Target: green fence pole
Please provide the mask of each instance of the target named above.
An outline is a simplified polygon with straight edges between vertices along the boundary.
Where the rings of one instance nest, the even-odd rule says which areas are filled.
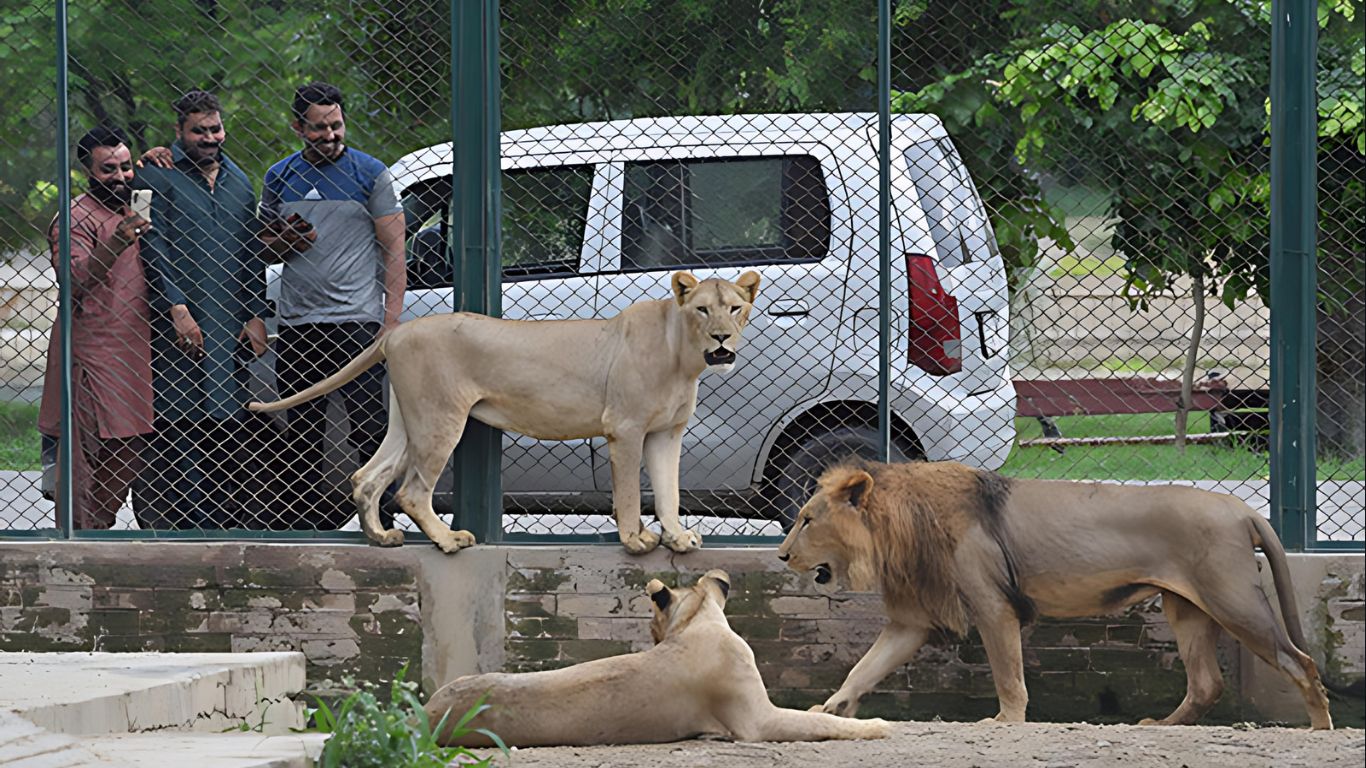
[[[59,262],[58,266],[61,379],[61,401],[62,413],[58,451],[58,471],[56,497],[60,532],[65,539],[73,535],[73,502],[72,379],[71,375],[72,359],[71,332],[72,308],[70,228],[70,162],[69,151],[67,2],[58,0],[56,8],[57,82],[57,182],[58,194]]]
[[[878,238],[879,260],[879,343],[878,418],[879,451],[881,460],[888,461],[891,454],[891,412],[889,398],[890,356],[890,271],[891,267],[890,248],[890,9],[890,0],[878,0],[878,97],[879,171],[879,199]]]
[[[501,316],[500,201],[500,92],[498,62],[499,8],[498,0],[452,0],[453,180],[449,230],[453,261],[455,310]],[[458,526],[472,532],[480,542],[496,542],[502,539],[501,432],[470,418],[453,457]]]
[[[1287,550],[1302,550],[1317,537],[1309,534],[1316,520],[1316,351],[1316,94],[1315,90],[1317,24],[1315,0],[1273,0],[1271,99],[1271,440],[1270,452],[1272,520]]]

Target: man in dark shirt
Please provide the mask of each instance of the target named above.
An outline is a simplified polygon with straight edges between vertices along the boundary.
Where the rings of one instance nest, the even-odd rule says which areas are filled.
[[[220,103],[213,94],[195,89],[174,102],[177,139],[171,149],[172,168],[147,166],[137,176],[137,186],[152,190],[152,232],[142,240],[153,306],[153,360],[156,433],[149,445],[144,470],[135,491],[135,513],[143,527],[218,528],[233,525],[241,499],[233,482],[235,455],[246,394],[244,362],[266,351],[264,275],[259,258],[262,251],[254,190],[245,173],[222,152],[226,136]]]

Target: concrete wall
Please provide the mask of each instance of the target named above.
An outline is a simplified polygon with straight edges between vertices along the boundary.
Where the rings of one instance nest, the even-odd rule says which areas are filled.
[[[651,577],[683,585],[714,566],[726,569],[734,581],[728,611],[732,626],[751,644],[773,700],[802,707],[825,700],[871,643],[883,623],[879,598],[868,594],[831,598],[816,595],[803,578],[784,569],[769,548],[709,548],[681,558],[661,551],[637,559],[612,546],[474,548],[449,557],[419,544],[392,550],[333,545],[82,543],[0,543],[0,650],[301,650],[309,657],[309,685],[315,691],[344,674],[375,680],[387,679],[404,663],[428,688],[467,672],[546,669],[647,648],[649,607],[642,589]],[[1031,719],[1125,721],[1166,714],[1183,698],[1185,678],[1170,631],[1156,605],[1143,605],[1117,617],[1040,622],[1024,631]],[[864,713],[907,719],[969,719],[995,714],[995,695],[982,647],[975,634],[965,639],[939,637],[865,701]],[[1340,686],[1366,677],[1366,619],[1363,609],[1363,558],[1358,555],[1292,555],[1292,572],[1305,629],[1327,680]],[[1229,688],[1208,722],[1272,721],[1303,722],[1304,708],[1286,683],[1226,637],[1220,647]],[[1333,705],[1341,723],[1363,725],[1360,695]]]

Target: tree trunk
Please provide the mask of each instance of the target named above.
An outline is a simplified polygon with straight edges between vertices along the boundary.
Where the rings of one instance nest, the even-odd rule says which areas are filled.
[[[1203,275],[1198,274],[1192,277],[1191,294],[1194,304],[1194,315],[1187,355],[1182,375],[1182,380],[1180,401],[1175,418],[1175,444],[1179,454],[1184,455],[1189,413],[1192,405],[1194,372],[1198,361],[1205,317],[1205,296]]]
[[[1358,292],[1345,299],[1342,306],[1329,313],[1321,303],[1317,313],[1317,412],[1318,454],[1351,459],[1366,454],[1366,369],[1366,299]]]

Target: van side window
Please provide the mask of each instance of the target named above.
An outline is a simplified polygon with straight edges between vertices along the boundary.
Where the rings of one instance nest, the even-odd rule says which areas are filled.
[[[622,223],[622,269],[646,270],[820,260],[828,252],[831,227],[829,197],[820,163],[810,155],[685,161],[657,161],[626,164]]]
[[[594,170],[591,165],[505,170],[502,176],[502,270],[504,280],[532,279],[576,274],[579,267]]]

